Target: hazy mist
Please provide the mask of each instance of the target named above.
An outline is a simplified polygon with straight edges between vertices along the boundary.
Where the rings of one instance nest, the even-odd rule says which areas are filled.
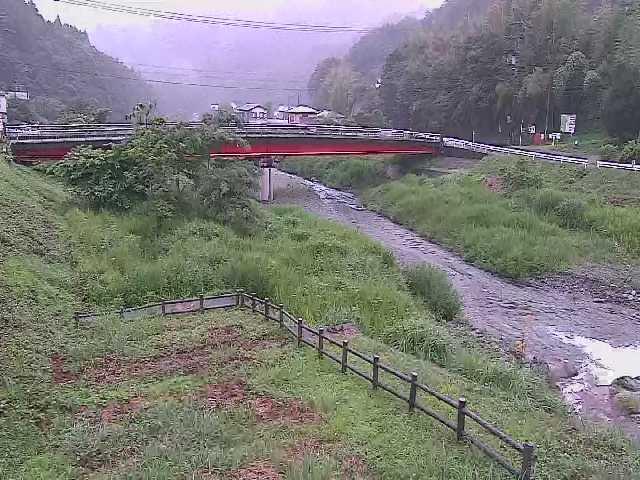
[[[176,82],[205,84],[218,87],[172,86],[154,85],[161,112],[189,118],[196,112],[206,111],[212,103],[229,102],[293,103],[309,101],[306,89],[308,79],[318,61],[329,56],[345,54],[360,35],[351,33],[322,33],[290,32],[204,25],[109,13],[84,7],[66,5],[47,0],[35,0],[40,10],[48,19],[60,15],[62,21],[87,29],[91,40],[97,48],[123,61],[140,71],[146,78]],[[368,27],[399,19],[407,15],[422,16],[427,9],[438,5],[440,0],[397,0],[393,2],[366,0],[282,0],[190,1],[167,0],[163,1],[128,1],[126,5],[183,12],[270,21],[359,26]]]

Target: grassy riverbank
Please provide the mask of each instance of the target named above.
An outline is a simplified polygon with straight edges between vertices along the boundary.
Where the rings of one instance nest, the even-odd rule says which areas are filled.
[[[367,205],[461,253],[468,260],[482,267],[509,277],[523,278],[561,271],[586,263],[633,260],[640,256],[640,211],[637,194],[640,178],[627,173],[590,170],[510,159],[498,158],[484,162],[467,174],[433,180],[411,177],[366,191],[364,197]]]
[[[415,370],[435,387],[456,397],[464,393],[475,408],[518,438],[540,444],[540,479],[606,478],[607,474],[628,478],[640,463],[638,452],[617,436],[590,430],[576,430],[562,410],[560,401],[533,372],[509,363],[465,335],[464,329],[437,319],[428,300],[415,297],[389,252],[356,233],[289,208],[264,213],[262,224],[249,235],[204,218],[175,215],[169,224],[143,214],[98,212],[79,207],[58,184],[33,171],[0,164],[0,212],[4,221],[0,245],[1,326],[0,363],[5,366],[0,394],[0,470],[6,478],[210,478],[215,474],[229,479],[257,461],[271,466],[287,478],[334,478],[349,458],[360,458],[366,466],[366,478],[401,478],[408,473],[427,478],[501,478],[486,460],[454,442],[449,434],[425,419],[410,428],[401,407],[385,397],[371,396],[354,378],[337,375],[328,364],[319,364],[312,353],[297,352],[288,346],[249,353],[257,360],[234,365],[229,359],[244,352],[232,350],[198,350],[206,367],[174,369],[177,357],[190,362],[200,357],[191,354],[214,329],[234,324],[250,340],[279,338],[246,314],[234,313],[175,319],[150,319],[128,324],[116,319],[79,330],[71,321],[74,310],[109,308],[243,287],[288,305],[291,311],[316,324],[356,322],[366,335],[355,342],[362,350],[380,353],[404,370]],[[323,417],[322,424],[282,426],[262,423],[249,402],[211,411],[206,386],[225,384],[236,377],[247,383],[251,398],[301,399]],[[300,472],[290,448],[305,438],[329,445],[321,455],[302,458],[318,473],[313,476]]]
[[[485,160],[466,172],[437,178],[407,175],[396,181],[378,177],[372,187],[368,173],[362,180],[352,179],[351,185],[365,184],[359,190],[367,206],[454,250],[476,265],[508,277],[520,279],[564,271],[580,265],[595,263],[635,263],[640,255],[640,177],[631,173],[562,166],[501,157]],[[355,159],[349,159],[337,164],[310,160],[288,162],[286,169],[307,177],[311,175],[337,188],[342,188],[341,182],[335,180]],[[360,159],[362,171],[378,171],[383,168],[370,159]]]

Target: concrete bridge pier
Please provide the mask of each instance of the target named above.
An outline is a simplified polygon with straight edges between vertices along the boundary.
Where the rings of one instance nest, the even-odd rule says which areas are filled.
[[[261,175],[260,182],[260,201],[264,203],[271,203],[274,199],[274,194],[273,183],[274,175],[279,159],[271,157],[272,158],[264,158],[260,160]]]

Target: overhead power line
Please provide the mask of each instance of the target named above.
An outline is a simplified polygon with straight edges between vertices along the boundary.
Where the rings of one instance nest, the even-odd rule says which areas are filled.
[[[360,26],[292,23],[271,22],[234,18],[192,14],[130,6],[97,0],[55,0],[61,3],[77,6],[82,6],[117,13],[121,13],[146,17],[213,25],[239,27],[244,28],[302,32],[339,33],[367,33],[372,29]]]
[[[251,86],[216,84],[212,84],[192,82],[184,82],[142,78],[138,77],[130,77],[104,73],[100,73],[78,70],[65,69],[18,61],[13,62],[26,66],[64,73],[85,75],[102,78],[108,78],[122,80],[153,83],[158,84],[182,86],[200,87],[217,89],[240,90],[272,91],[277,92],[300,92],[307,91],[307,88],[288,88],[286,87],[278,88],[271,85],[259,86]]]

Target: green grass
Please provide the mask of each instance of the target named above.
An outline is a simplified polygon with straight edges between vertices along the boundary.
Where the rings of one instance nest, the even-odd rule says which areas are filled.
[[[500,158],[486,160],[469,173],[433,180],[412,176],[365,191],[364,198],[368,206],[462,254],[467,260],[484,268],[512,278],[523,278],[561,271],[589,262],[623,261],[640,257],[640,210],[637,206],[639,177],[623,172],[607,172]],[[504,192],[491,191],[483,182],[489,177],[500,179]]]
[[[393,157],[380,155],[375,157],[349,156],[335,158],[317,157],[304,157],[285,161],[280,167],[285,171],[306,178],[312,178],[333,188],[348,189],[359,189],[378,185],[388,180],[386,169]]]
[[[256,364],[235,366],[226,361],[233,349],[210,352],[210,361],[217,367],[206,373],[141,376],[113,385],[95,385],[82,374],[104,356],[138,363],[159,354],[201,343],[211,324],[239,323],[248,339],[268,334],[247,314],[234,313],[167,319],[149,318],[127,323],[115,318],[78,330],[71,319],[75,310],[110,308],[242,287],[286,304],[292,312],[316,324],[355,322],[373,339],[361,339],[357,346],[365,351],[378,352],[406,371],[415,370],[438,389],[456,396],[463,392],[482,413],[518,438],[541,443],[542,478],[604,478],[606,471],[623,476],[637,466],[639,452],[613,434],[573,429],[558,398],[533,371],[506,362],[498,353],[477,345],[461,325],[443,325],[411,290],[388,252],[356,233],[286,207],[268,215],[265,231],[246,237],[213,222],[187,218],[161,228],[144,216],[98,213],[77,209],[58,185],[34,172],[0,164],[0,213],[14,236],[4,237],[0,249],[0,363],[3,367],[0,389],[0,470],[5,478],[104,478],[196,478],[204,465],[226,472],[260,459],[269,460],[291,478],[308,478],[282,454],[294,441],[311,436],[338,446],[318,460],[306,459],[315,478],[326,478],[351,454],[362,456],[378,478],[407,478],[406,471],[418,478],[491,478],[497,470],[481,456],[456,442],[426,418],[409,425],[403,407],[360,387],[356,379],[335,374],[335,368],[318,362],[313,352],[261,351]],[[193,398],[203,385],[231,375],[246,377],[253,390],[273,396],[303,398],[327,415],[326,428],[273,428],[258,423],[245,406],[225,412],[208,412]],[[148,408],[125,423],[97,429],[94,416],[111,402],[123,402],[138,395],[150,401]],[[59,354],[81,379],[72,385],[53,384],[51,358]]]
[[[451,283],[446,273],[430,265],[418,265],[410,268],[406,269],[404,273],[409,287],[415,296],[422,299],[429,309],[439,318],[445,321],[453,321],[461,314],[462,308],[462,303],[457,292]]]
[[[588,132],[590,133],[577,134],[573,136],[563,135],[563,140],[555,145],[556,146],[547,145],[540,147],[542,149],[547,148],[565,152],[576,155],[592,155],[599,156],[601,147],[608,144],[616,143],[612,138],[606,135],[606,133],[600,131]],[[577,145],[574,143],[577,141]]]

